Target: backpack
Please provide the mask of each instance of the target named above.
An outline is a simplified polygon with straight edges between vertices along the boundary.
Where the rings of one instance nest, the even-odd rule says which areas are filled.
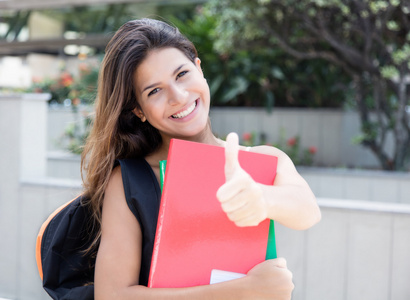
[[[96,251],[90,252],[86,251],[90,246],[96,236],[98,228],[94,228],[90,222],[92,218],[92,213],[88,204],[89,199],[82,194],[55,210],[42,225],[37,237],[36,250],[36,258],[39,274],[42,280],[44,289],[54,300],[94,300],[94,272],[96,256]],[[130,195],[130,199],[126,199],[131,212],[137,217],[147,236],[152,236],[152,241],[146,241],[147,244],[152,243],[151,248],[153,247],[156,225],[150,221],[158,217],[160,190],[152,169],[144,159],[123,159],[115,162],[115,166],[120,164],[123,175],[124,191]],[[149,279],[147,274],[140,278],[142,284]],[[132,202],[133,196],[139,198],[137,202]],[[144,258],[142,259],[141,271],[144,267]],[[149,271],[150,262],[145,268]],[[158,202],[150,201],[157,198]],[[143,249],[143,257],[145,252],[150,252]],[[144,215],[143,219],[140,214]]]
[[[36,258],[39,274],[43,282],[43,287],[46,291],[53,299],[66,300],[83,300],[94,299],[94,268],[96,255],[86,252],[96,235],[96,231],[90,226],[91,214],[90,208],[85,203],[86,199],[82,194],[76,198],[68,202],[54,211],[43,224],[40,229],[37,239],[36,248]]]

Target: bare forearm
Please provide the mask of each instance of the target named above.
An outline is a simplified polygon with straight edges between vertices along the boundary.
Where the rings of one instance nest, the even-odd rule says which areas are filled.
[[[239,299],[251,299],[250,295],[247,295],[246,288],[246,279],[241,279],[210,285],[199,286],[184,288],[150,288],[143,286],[133,286],[118,290],[110,295],[108,295],[105,291],[104,296],[98,297],[96,295],[96,300],[114,299],[135,300],[133,299],[156,300],[169,300],[176,299],[180,300],[189,299],[207,300],[222,299],[230,300]]]
[[[219,299],[224,300],[240,300],[245,299],[256,300],[290,300],[294,286],[292,282],[292,273],[286,268],[286,261],[282,258],[267,260],[257,265],[248,272],[247,276],[237,279],[216,284],[184,288],[149,288],[142,286],[133,286],[121,288],[115,288],[115,284],[110,287],[96,285],[96,300],[115,299],[133,300],[135,299],[154,300],[193,299],[206,300],[210,299],[215,300]]]
[[[316,202],[316,199],[310,188],[298,185],[292,185],[270,186],[262,185],[263,193],[267,203],[268,211],[268,218],[276,221],[289,228],[299,230],[304,230],[309,228],[321,220],[321,214]]]
[[[278,157],[278,163],[274,185],[266,185],[258,184],[261,188],[265,204],[264,204],[266,211],[265,217],[272,219],[292,229],[301,230],[307,229],[320,221],[321,217],[320,210],[317,204],[316,199],[308,184],[299,174],[290,158],[282,151],[274,147],[262,146],[252,148],[254,152],[270,155]]]

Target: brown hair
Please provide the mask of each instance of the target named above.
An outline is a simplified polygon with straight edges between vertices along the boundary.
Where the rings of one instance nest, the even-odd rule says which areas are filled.
[[[152,49],[171,47],[179,49],[193,62],[197,56],[197,52],[193,44],[175,28],[162,21],[150,19],[141,19],[126,22],[115,34],[106,47],[106,53],[101,66],[99,77],[94,124],[82,154],[81,167],[84,175],[83,179],[86,197],[93,213],[93,221],[97,234],[91,247],[95,248],[98,244],[101,233],[100,229],[102,204],[105,190],[109,180],[116,159],[135,157],[143,157],[155,151],[161,145],[162,141],[159,131],[147,122],[141,122],[133,111],[138,105],[134,88],[134,75],[137,68]]]

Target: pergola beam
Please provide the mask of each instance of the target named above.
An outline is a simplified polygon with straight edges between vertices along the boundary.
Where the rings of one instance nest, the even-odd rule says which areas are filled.
[[[93,47],[100,51],[104,50],[106,45],[112,36],[112,34],[99,34],[89,35],[85,38],[75,39],[56,38],[48,39],[36,39],[25,41],[12,41],[5,39],[0,40],[0,56],[11,55],[24,55],[33,52],[40,53],[59,54],[63,53],[64,47],[68,45],[83,45]],[[116,4],[147,3],[161,5],[170,5],[200,3],[206,2],[208,0],[0,0],[0,18],[3,12],[10,11],[17,14],[23,11],[32,11],[44,9],[52,9],[67,8],[79,6],[86,6]],[[13,30],[16,27],[12,26]]]
[[[4,9],[13,10],[29,10],[42,9],[63,8],[77,6],[87,6],[101,4],[110,4],[133,3],[143,3],[172,4],[195,3],[201,3],[207,0],[0,0],[0,10]]]
[[[78,39],[44,39],[32,40],[20,42],[12,42],[0,41],[0,56],[9,55],[23,55],[31,52],[50,53],[59,53],[64,46],[71,45],[83,45],[98,48],[103,50],[112,36],[113,35],[107,34],[101,34],[97,35],[89,35],[84,38]]]
[[[42,9],[63,8],[68,7],[89,5],[104,4],[136,3],[149,2],[146,0],[0,0],[0,9],[19,10],[29,10]]]

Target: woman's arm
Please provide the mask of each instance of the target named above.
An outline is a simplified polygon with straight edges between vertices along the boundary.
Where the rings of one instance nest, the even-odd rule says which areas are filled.
[[[142,234],[138,221],[127,206],[123,189],[120,167],[116,167],[113,172],[105,193],[102,217],[102,235],[96,262],[95,275],[95,300],[114,299],[209,299],[276,299],[281,300],[290,299],[293,288],[292,275],[286,266],[285,259],[269,260],[258,265],[249,271],[248,275],[242,278],[212,285],[184,288],[149,288],[138,285],[142,246]]]
[[[229,218],[239,226],[255,226],[267,218],[272,219],[290,228],[299,230],[308,229],[320,220],[321,214],[314,195],[307,183],[298,173],[292,161],[285,153],[274,147],[266,146],[253,147],[251,151],[279,157],[278,162],[276,178],[273,186],[256,183],[239,165],[238,156],[239,145],[238,144],[238,137],[235,133],[227,136],[227,142],[225,148],[225,154],[226,160],[225,169],[226,181],[217,192],[217,196]]]
[[[299,174],[290,158],[283,152],[276,148],[265,146],[259,146],[254,149],[255,152],[263,153],[273,155],[278,157],[277,175],[276,176],[274,186],[260,185],[262,189],[264,198],[266,199],[268,218],[275,220],[284,225],[290,228],[300,230],[308,229],[321,220],[321,214],[314,195],[306,181]]]

